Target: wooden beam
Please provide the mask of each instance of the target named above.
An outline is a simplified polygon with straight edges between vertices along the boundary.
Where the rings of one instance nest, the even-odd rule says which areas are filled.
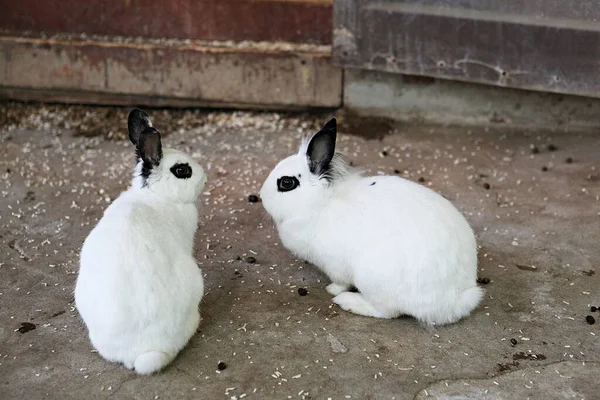
[[[14,98],[48,98],[49,93],[56,93],[56,98],[102,97],[138,103],[140,98],[157,99],[156,104],[176,106],[198,104],[220,106],[228,104],[256,108],[333,108],[341,106],[342,86],[342,71],[332,66],[328,46],[268,46],[263,44],[230,46],[182,41],[159,42],[82,40],[77,38],[29,38],[0,36],[0,86],[3,97]]]

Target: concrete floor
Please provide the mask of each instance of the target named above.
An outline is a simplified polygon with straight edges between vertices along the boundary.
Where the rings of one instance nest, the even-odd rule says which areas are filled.
[[[258,192],[264,178],[279,159],[296,151],[300,138],[327,118],[238,113],[186,113],[186,120],[176,126],[154,125],[167,134],[163,145],[191,152],[209,173],[197,241],[197,257],[204,271],[207,290],[201,308],[203,320],[192,342],[162,374],[142,378],[118,365],[106,362],[93,352],[72,299],[80,245],[109,202],[128,186],[134,151],[129,141],[77,136],[68,128],[57,129],[40,108],[32,107],[26,120],[39,123],[5,125],[0,133],[0,397],[4,399],[28,398],[77,399],[131,398],[140,399],[310,399],[600,399],[600,313],[590,313],[590,305],[600,305],[600,140],[598,133],[542,132],[479,128],[401,127],[381,140],[370,140],[341,131],[338,144],[351,162],[374,173],[398,173],[412,180],[419,180],[450,198],[466,215],[477,233],[480,246],[480,278],[488,278],[485,300],[473,315],[455,325],[429,330],[409,318],[377,320],[346,313],[334,306],[324,288],[328,280],[311,266],[295,259],[283,248],[260,203],[248,203],[247,195]],[[589,326],[585,316],[594,315],[599,322]],[[216,370],[219,360],[227,364],[225,371]],[[306,288],[309,295],[299,296],[297,288]],[[256,258],[254,265],[244,261],[249,255]],[[127,131],[123,118],[120,136]]]

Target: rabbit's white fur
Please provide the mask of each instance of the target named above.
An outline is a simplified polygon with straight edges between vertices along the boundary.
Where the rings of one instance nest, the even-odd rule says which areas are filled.
[[[91,342],[101,355],[108,360],[121,363],[140,374],[148,374],[158,371],[171,362],[196,331],[200,320],[199,305],[204,290],[202,273],[193,257],[193,245],[198,217],[196,201],[206,183],[206,176],[201,166],[180,151],[165,149],[159,165],[153,166],[146,178],[141,175],[143,161],[139,159],[131,187],[120,195],[105,211],[102,218],[86,239],[81,252],[80,269],[75,290],[76,306],[88,329]],[[192,176],[186,179],[178,179],[170,169],[173,165],[186,163],[192,168]]]
[[[477,250],[474,234],[467,221],[451,203],[430,189],[402,178],[391,176],[364,177],[357,171],[349,168],[336,156],[332,159],[326,174],[315,175],[309,168],[310,156],[307,152],[307,146],[303,144],[299,153],[282,160],[268,176],[260,193],[265,210],[273,217],[282,242],[291,252],[319,267],[333,282],[326,288],[334,297],[333,301],[343,309],[362,315],[383,318],[393,318],[402,315],[410,315],[428,324],[437,325],[452,323],[469,314],[481,302],[483,290],[477,286]],[[285,176],[295,176],[301,184],[293,190],[285,192],[278,191],[278,179]],[[353,285],[360,293],[348,291]]]

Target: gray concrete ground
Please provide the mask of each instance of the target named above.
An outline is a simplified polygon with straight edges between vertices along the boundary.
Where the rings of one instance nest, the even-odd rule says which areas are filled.
[[[196,254],[204,272],[207,291],[200,309],[203,317],[198,333],[173,364],[158,376],[140,377],[118,365],[106,362],[93,352],[72,299],[80,245],[109,202],[128,186],[134,153],[129,141],[73,135],[79,125],[67,115],[56,129],[57,117],[43,107],[25,107],[23,120],[6,123],[0,133],[0,398],[102,399],[107,398],[164,399],[310,399],[600,399],[600,312],[590,313],[590,305],[600,305],[600,135],[594,133],[523,131],[474,128],[403,126],[379,141],[349,134],[352,128],[341,129],[339,145],[351,162],[373,173],[397,173],[442,192],[464,212],[476,231],[480,247],[480,277],[489,279],[483,304],[470,317],[454,325],[430,330],[409,318],[377,320],[346,313],[334,306],[325,290],[327,279],[313,268],[284,250],[260,203],[248,203],[247,196],[258,191],[266,175],[279,159],[297,150],[299,140],[327,116],[283,116],[268,114],[186,112],[166,125],[154,124],[165,133],[164,144],[192,153],[206,168],[210,179],[204,195]],[[120,127],[108,136],[121,136],[126,132],[124,118]],[[586,324],[586,315],[596,316],[597,324]],[[15,106],[4,104],[1,111],[8,115]],[[217,362],[226,362],[227,369],[218,372]],[[299,296],[298,288],[308,289],[307,296]],[[169,112],[153,110],[150,114],[162,116]],[[254,265],[245,261],[249,255],[256,258]]]

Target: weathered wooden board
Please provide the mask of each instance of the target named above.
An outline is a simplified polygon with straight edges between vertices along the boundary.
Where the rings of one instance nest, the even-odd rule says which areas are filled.
[[[534,90],[600,97],[600,2],[593,0],[564,1],[560,0],[368,0],[336,0],[334,7],[334,35],[333,54],[335,63],[343,67],[375,70],[458,80]]]
[[[58,33],[154,38],[171,38],[195,40],[274,41],[285,41],[297,43],[330,44],[332,35],[332,0],[120,0],[98,0],[88,1],[66,0],[3,0],[0,9],[0,29],[17,34],[24,31],[43,32],[50,35]]]
[[[53,91],[67,93],[63,98],[77,98],[77,93],[90,97],[106,95],[106,99],[152,97],[159,98],[162,105],[200,104],[226,105],[232,104],[257,108],[299,108],[312,107],[327,108],[340,106],[342,93],[342,70],[332,66],[328,47],[286,47],[254,46],[217,47],[181,42],[164,44],[160,42],[107,42],[76,39],[48,39],[0,36],[0,87],[4,97],[22,97],[26,94],[34,98],[36,93],[49,95]],[[102,102],[101,98],[92,102]]]

